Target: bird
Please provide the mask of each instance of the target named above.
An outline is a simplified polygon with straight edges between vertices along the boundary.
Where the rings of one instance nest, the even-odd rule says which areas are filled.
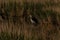
[[[0,11],[0,15],[4,21],[5,17],[2,11]]]
[[[3,20],[8,20],[8,12],[4,9],[0,9],[0,16],[1,16]]]
[[[37,25],[38,23],[38,22],[37,18],[31,15],[30,16],[30,22],[33,24]]]

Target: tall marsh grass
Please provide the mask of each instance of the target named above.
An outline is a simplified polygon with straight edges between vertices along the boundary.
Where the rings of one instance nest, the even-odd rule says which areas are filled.
[[[4,15],[5,19],[2,21],[1,19],[0,22],[1,25],[0,25],[0,29],[1,31],[0,31],[0,40],[59,40],[59,39],[57,39],[58,36],[60,38],[59,36],[60,36],[59,31],[60,30],[60,23],[59,22],[60,22],[60,14],[58,12],[53,11],[52,9],[51,10],[45,10],[44,12],[43,8],[46,8],[46,5],[41,3],[36,3],[35,5],[33,2],[32,3],[28,3],[28,2],[23,2],[23,4],[17,3],[15,1],[13,4],[12,2],[8,2],[8,3],[1,3],[1,8],[0,9],[2,10],[3,15]],[[39,23],[39,25],[38,26],[34,26],[34,24],[32,24],[31,23],[29,24],[30,21],[29,19],[29,15],[32,15],[32,16],[36,17]],[[26,20],[28,20],[26,21]],[[50,4],[49,5],[50,5]],[[29,11],[28,10],[29,10]],[[28,21],[28,22],[27,21]]]

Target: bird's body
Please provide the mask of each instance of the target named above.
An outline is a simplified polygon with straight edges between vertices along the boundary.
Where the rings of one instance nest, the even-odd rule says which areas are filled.
[[[0,11],[0,16],[3,18],[1,19],[5,19],[5,17],[2,11]]]
[[[38,25],[38,21],[37,18],[34,17],[30,15],[30,19],[31,23],[36,25],[37,23]]]
[[[1,16],[3,20],[7,20],[8,19],[8,15],[7,11],[3,10],[0,10],[0,16]]]
[[[31,20],[32,23],[38,23],[38,20],[34,17],[32,17]]]

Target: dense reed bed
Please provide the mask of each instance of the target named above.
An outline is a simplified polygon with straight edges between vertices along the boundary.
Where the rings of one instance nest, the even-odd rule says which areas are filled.
[[[60,13],[55,10],[54,11],[55,4],[56,6],[57,7],[56,3],[57,4],[58,3],[45,2],[45,4],[41,3],[36,3],[30,2],[32,3],[26,2],[23,1],[23,3],[17,2],[16,1],[12,2],[8,1],[10,2],[5,3],[7,2],[0,3],[0,40],[60,40]],[[31,22],[29,15],[31,15],[36,18],[37,21],[38,19],[38,23],[34,24]]]

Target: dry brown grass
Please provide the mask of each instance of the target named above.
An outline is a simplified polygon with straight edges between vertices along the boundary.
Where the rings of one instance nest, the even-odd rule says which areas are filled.
[[[14,4],[12,4],[11,8],[12,7],[11,10],[9,11],[10,14],[9,14],[10,16],[8,16],[8,20],[7,19],[3,20],[2,18],[0,19],[0,33],[2,33],[2,35],[0,34],[1,35],[0,38],[1,38],[1,36],[2,36],[2,38],[5,38],[3,37],[4,35],[8,34],[10,37],[9,36],[10,40],[60,40],[60,12],[59,12],[59,8],[58,7],[59,5],[55,7],[55,4],[50,5],[50,4],[48,5],[48,4],[45,4],[45,1],[42,0],[41,2],[42,5],[46,6],[42,8],[41,10],[43,10],[43,11],[39,17],[36,12],[36,14],[34,14],[35,17],[37,17],[39,24],[36,26],[28,21],[25,21],[25,19],[27,20],[30,20],[28,19],[29,15],[31,14],[30,11],[27,11],[27,10],[29,10],[29,8],[25,10],[27,11],[27,15],[25,15],[23,16],[23,12],[25,13],[24,11],[25,9],[24,9],[24,2],[22,1],[21,4],[19,4],[19,2],[17,2],[18,4],[21,5],[21,6],[18,6],[16,5],[13,7]],[[6,18],[5,16],[5,9],[4,9],[5,7],[2,8],[0,8],[3,9],[2,11],[3,11],[5,19]],[[47,11],[47,15],[48,17],[46,18],[46,16],[45,15]],[[32,12],[35,12],[35,10],[32,10]],[[11,3],[15,1],[11,1]],[[14,7],[18,7],[14,9]],[[45,14],[42,14],[43,13],[45,12]],[[7,4],[7,5],[10,5],[10,4]],[[1,39],[1,40],[4,40],[4,39]],[[25,18],[27,16],[27,18]],[[8,40],[7,38],[6,40]],[[18,1],[21,1],[21,0]],[[56,2],[57,5],[57,2]],[[4,6],[3,4],[2,5]],[[1,2],[1,0],[0,1]],[[23,6],[21,7],[21,6]],[[38,11],[40,11],[38,10]],[[51,10],[53,10],[51,11]],[[51,13],[49,14],[49,13]],[[15,16],[17,16],[15,17]],[[42,17],[40,18],[40,17]],[[17,38],[15,39],[15,38]],[[28,0],[27,0],[28,1]],[[7,2],[7,1],[6,1]],[[30,2],[30,1],[29,2]],[[35,2],[35,1],[34,2]],[[49,2],[49,1],[48,1]],[[54,2],[54,1],[53,1]],[[8,3],[9,3],[9,2]],[[43,3],[42,3],[43,2]],[[36,4],[36,3],[35,3]],[[7,7],[6,7],[7,8]],[[57,7],[57,8],[56,8]],[[16,10],[15,10],[16,9]],[[7,11],[8,11],[8,10]],[[49,15],[49,16],[48,15]],[[21,37],[22,36],[22,37]]]

